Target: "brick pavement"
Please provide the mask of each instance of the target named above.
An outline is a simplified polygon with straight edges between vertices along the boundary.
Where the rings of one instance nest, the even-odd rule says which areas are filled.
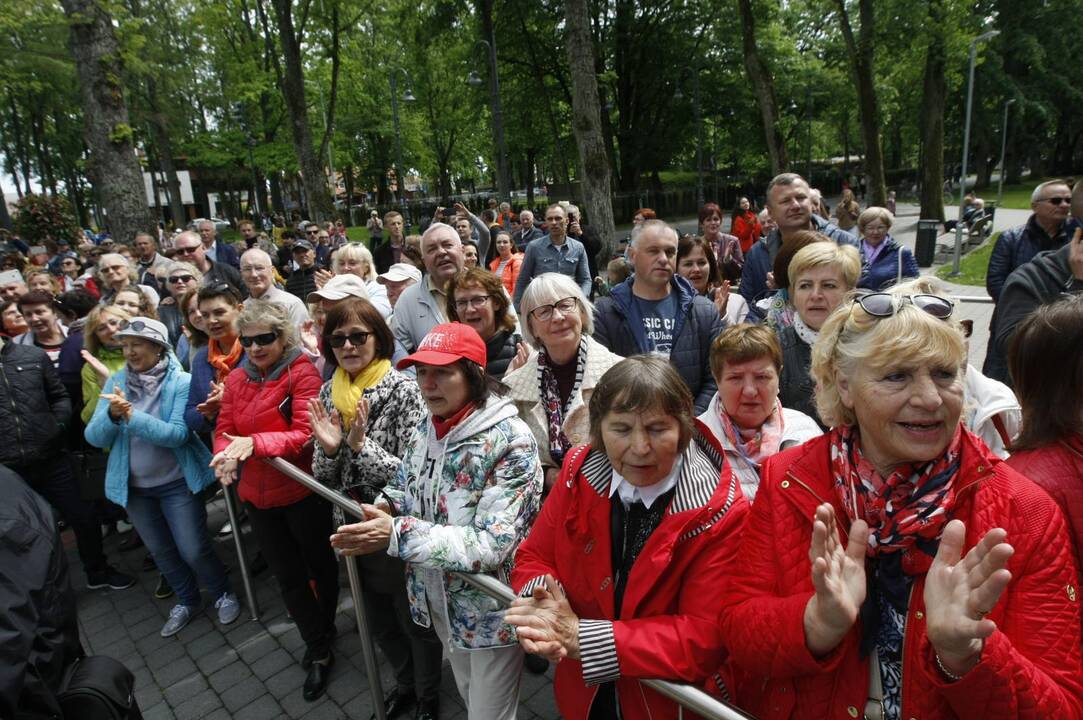
[[[174,638],[160,638],[159,632],[177,598],[154,599],[157,572],[140,572],[145,549],[124,553],[117,551],[118,537],[107,538],[106,551],[116,566],[139,577],[136,587],[122,591],[93,591],[85,589],[85,579],[72,546],[68,552],[77,596],[81,637],[87,653],[108,655],[122,661],[135,675],[135,695],[147,720],[225,720],[270,720],[285,718],[368,720],[374,710],[364,668],[344,566],[337,623],[336,662],[325,696],[315,703],[304,702],[300,692],[306,674],[299,664],[305,648],[299,634],[287,615],[270,572],[264,572],[252,582],[262,611],[259,621],[252,621],[246,606],[235,624],[219,628],[213,607],[200,614]],[[519,718],[523,720],[555,719],[559,717],[551,691],[552,667],[546,677],[523,673]],[[445,661],[440,718],[446,720],[466,718],[449,666]],[[244,604],[243,588],[232,538],[215,540],[216,549],[228,567],[235,592]],[[209,528],[219,528],[225,520],[224,502],[219,499],[209,504]],[[393,688],[393,678],[378,651],[383,691]],[[256,546],[253,539],[245,537],[250,554]]]

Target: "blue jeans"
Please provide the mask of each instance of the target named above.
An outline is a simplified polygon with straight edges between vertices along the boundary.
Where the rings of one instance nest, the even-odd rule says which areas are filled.
[[[201,608],[199,585],[201,581],[215,599],[230,590],[225,567],[213,549],[206,525],[206,509],[202,499],[193,495],[184,479],[153,488],[130,487],[127,509],[130,519],[152,555],[158,568],[175,591],[180,602],[188,607]]]

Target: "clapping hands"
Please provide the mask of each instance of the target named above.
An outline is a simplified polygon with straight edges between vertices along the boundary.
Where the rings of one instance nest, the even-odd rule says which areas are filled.
[[[130,421],[133,410],[131,403],[126,399],[124,391],[122,387],[118,386],[114,388],[112,393],[103,393],[98,396],[109,401],[109,407],[108,411],[111,418],[116,421],[124,420]]]
[[[572,609],[559,583],[551,575],[546,575],[542,584],[534,588],[531,597],[514,599],[505,615],[505,621],[515,627],[520,644],[526,652],[541,656],[553,662],[558,662],[564,658],[579,659],[579,619]]]

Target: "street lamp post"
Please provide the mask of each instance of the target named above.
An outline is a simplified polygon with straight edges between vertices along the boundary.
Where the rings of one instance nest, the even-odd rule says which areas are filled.
[[[964,142],[961,167],[959,202],[952,272],[952,276],[959,275],[960,267],[962,240],[964,201],[966,186],[970,131],[977,45],[990,39],[999,34],[999,30],[990,30],[975,38],[970,42],[969,57],[969,74],[965,122],[964,127]]]
[[[490,101],[493,123],[494,143],[496,166],[497,191],[502,200],[509,200],[511,191],[510,170],[508,160],[504,132],[497,63],[495,40],[491,39],[480,39],[475,43],[474,48],[484,44],[489,68],[489,80]],[[471,86],[478,87],[484,82],[476,71],[471,71],[468,76],[467,81]]]
[[[397,79],[400,72],[409,84],[409,76],[405,69],[396,66],[391,69],[390,74],[391,99],[395,139],[395,150],[397,197],[400,213],[404,218],[406,226],[409,227],[411,221],[408,208],[404,201],[405,183],[405,177],[403,169],[400,125],[398,109],[398,92]],[[411,102],[416,99],[408,86],[403,96],[404,101]]]
[[[1002,201],[1004,178],[1006,171],[1005,163],[1006,149],[1006,143],[1008,131],[1009,108],[1015,102],[1015,98],[1011,98],[1006,101],[1004,107],[1004,114],[1002,130],[1002,145],[1000,159],[1000,168],[998,182],[997,207],[999,208]]]

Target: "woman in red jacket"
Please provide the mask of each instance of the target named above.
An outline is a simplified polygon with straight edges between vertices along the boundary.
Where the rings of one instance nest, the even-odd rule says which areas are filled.
[[[715,438],[695,420],[692,397],[681,377],[665,360],[637,355],[612,366],[600,379],[590,400],[591,444],[568,452],[560,476],[530,534],[518,550],[511,582],[520,594],[504,618],[515,627],[524,650],[558,661],[554,693],[562,716],[573,720],[679,718],[679,706],[637,682],[643,678],[659,678],[704,684],[725,657],[717,625],[718,591],[724,580],[723,567],[736,551],[738,534],[748,506]]]
[[[732,211],[730,233],[738,237],[742,253],[747,254],[753,245],[763,234],[763,229],[755,212],[752,211],[750,202],[747,197],[743,196],[739,198],[737,206]]]
[[[236,481],[238,494],[247,510],[259,545],[278,583],[284,602],[307,647],[302,664],[309,672],[303,688],[304,700],[313,701],[323,694],[334,657],[331,647],[335,632],[334,619],[339,590],[337,563],[329,542],[332,526],[331,505],[261,460],[277,456],[311,473],[312,454],[308,401],[317,397],[322,383],[318,371],[299,349],[295,328],[283,306],[260,300],[247,302],[237,320],[239,340],[245,351],[245,361],[228,375],[215,431],[213,465],[223,486]],[[308,580],[315,580],[315,595]]]
[[[960,424],[966,351],[948,299],[915,293],[913,282],[859,297],[840,306],[823,326],[811,360],[820,415],[832,428],[829,433],[769,459],[743,533],[737,561],[730,565],[720,618],[723,638],[737,668],[737,703],[762,720],[789,718],[919,718],[923,720],[1082,717],[1083,697],[1078,579],[1063,516],[1048,496],[1001,461]]]
[[[1012,448],[1008,464],[1046,490],[1058,504],[1066,516],[1078,560],[1083,552],[1083,353],[1083,296],[1074,296],[1040,308],[1014,334],[1009,353],[1009,368],[1022,409],[1022,429]],[[1083,571],[1075,587],[1083,586]]]

